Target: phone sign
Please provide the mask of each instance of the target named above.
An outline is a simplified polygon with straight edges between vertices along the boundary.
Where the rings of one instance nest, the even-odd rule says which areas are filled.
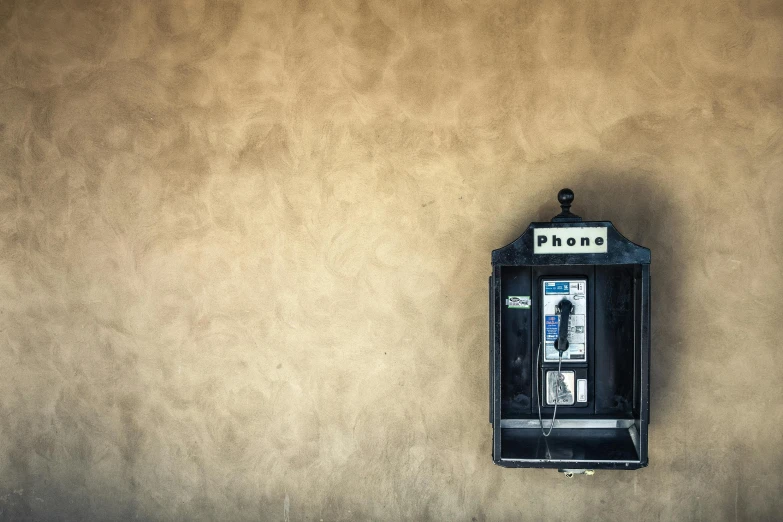
[[[607,239],[607,227],[544,227],[534,229],[534,254],[606,253],[608,248]]]

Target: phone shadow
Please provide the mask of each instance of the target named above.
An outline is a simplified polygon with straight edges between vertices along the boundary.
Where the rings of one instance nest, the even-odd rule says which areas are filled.
[[[668,392],[681,377],[682,369],[679,359],[684,323],[681,307],[683,285],[678,272],[680,265],[675,257],[681,250],[680,242],[684,232],[685,220],[683,211],[662,185],[656,183],[657,174],[649,170],[585,170],[568,177],[563,187],[552,188],[552,199],[540,205],[534,215],[535,221],[548,221],[560,211],[555,198],[558,189],[566,186],[574,191],[575,197],[571,211],[587,221],[611,221],[626,238],[651,250],[652,261],[651,268],[651,423],[665,422],[676,402],[675,396]]]

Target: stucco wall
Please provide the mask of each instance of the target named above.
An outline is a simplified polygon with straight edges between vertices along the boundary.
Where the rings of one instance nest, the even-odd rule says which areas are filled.
[[[5,518],[348,520],[770,520],[780,517],[783,458],[782,238],[783,212],[783,6],[779,1],[446,2],[21,1],[0,1],[0,502]],[[568,480],[552,471],[504,470],[492,464],[487,416],[487,282],[491,250],[512,241],[532,220],[547,220],[557,212],[555,192],[566,185],[576,192],[575,212],[589,219],[606,219],[653,253],[653,398],[649,469]]]

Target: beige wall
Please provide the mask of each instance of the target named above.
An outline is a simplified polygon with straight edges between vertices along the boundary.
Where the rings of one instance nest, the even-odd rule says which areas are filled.
[[[772,520],[782,513],[783,277],[783,164],[783,6],[777,1],[399,2],[65,1],[0,2],[0,507],[1,517],[262,520]],[[653,250],[653,401],[649,469],[568,480],[552,471],[504,470],[491,463],[487,400],[487,286],[491,250],[512,241],[532,220],[549,219],[556,211],[555,192],[566,185],[576,190],[575,211],[589,219],[611,219],[625,235]]]

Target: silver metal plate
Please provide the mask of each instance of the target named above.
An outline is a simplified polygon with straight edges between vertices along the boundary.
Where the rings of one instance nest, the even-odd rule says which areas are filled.
[[[548,371],[546,378],[546,396],[547,404],[551,406],[557,405],[573,405],[575,401],[574,399],[575,393],[575,377],[573,371]]]

